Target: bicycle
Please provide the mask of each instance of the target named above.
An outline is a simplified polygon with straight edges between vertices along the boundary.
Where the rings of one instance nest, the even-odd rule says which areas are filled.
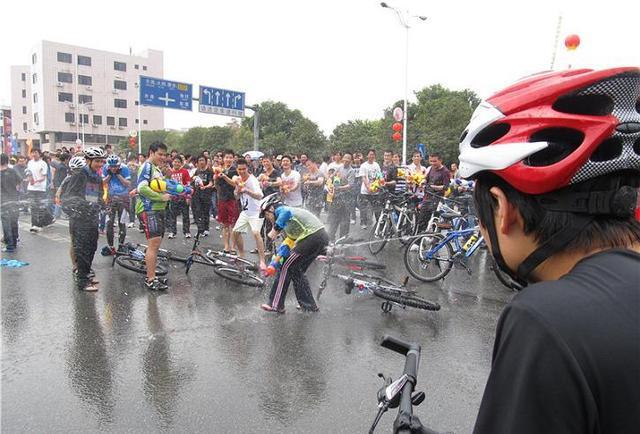
[[[397,237],[402,244],[408,242],[408,237],[416,234],[417,228],[416,196],[411,193],[405,193],[397,195],[388,192],[384,207],[379,217],[370,234],[370,239],[371,242],[368,246],[371,253],[375,255],[382,251],[390,239]]]
[[[467,264],[468,260],[480,247],[484,242],[483,236],[479,236],[479,227],[448,231],[445,235],[438,233],[426,233],[414,238],[407,246],[404,253],[404,261],[406,269],[414,278],[426,282],[432,282],[445,278],[455,265],[459,265],[471,274],[471,270]],[[461,239],[465,239],[464,244],[459,243]]]
[[[218,275],[233,282],[249,286],[258,287],[264,286],[265,281],[251,271],[257,270],[257,266],[249,261],[234,255],[208,250],[204,254],[199,248],[200,240],[198,234],[194,239],[194,243],[191,253],[186,259],[186,268],[185,273],[188,274],[193,264],[196,263],[213,267],[213,271]]]
[[[370,261],[366,258],[361,256],[348,256],[340,252],[348,246],[344,246],[348,241],[353,243],[361,242],[363,240],[352,240],[346,236],[335,241],[332,245],[328,246],[324,255],[319,255],[316,260],[324,263],[323,271],[322,275],[323,277],[316,295],[316,300],[319,300],[322,293],[326,287],[328,278],[332,276],[332,269],[334,265],[339,265],[348,268],[353,271],[374,270],[379,270],[386,269],[386,265],[374,261]]]
[[[142,274],[147,274],[147,269],[145,259],[146,246],[134,245],[130,243],[125,243],[127,244],[120,245],[113,256],[112,267],[116,264],[126,269]],[[156,266],[156,276],[165,276],[168,272],[168,266],[161,261],[157,261]],[[157,259],[166,259],[159,254]],[[142,251],[139,247],[143,247]]]
[[[426,396],[422,391],[414,393],[417,382],[419,365],[421,354],[421,346],[416,343],[408,343],[390,336],[384,336],[380,345],[405,356],[403,375],[395,381],[389,376],[385,377],[383,373],[378,373],[378,377],[383,378],[383,386],[377,391],[378,411],[368,434],[374,433],[375,428],[382,416],[388,409],[399,407],[398,414],[394,422],[394,432],[404,434],[439,434],[432,430],[424,427],[418,418],[413,415],[413,407],[419,405],[425,400]]]
[[[408,277],[405,280],[403,285],[399,285],[383,277],[377,276],[370,276],[362,273],[353,272],[349,275],[344,275],[338,274],[334,276],[346,282],[345,293],[350,295],[354,288],[361,294],[371,294],[377,297],[386,300],[381,304],[381,308],[384,313],[389,313],[392,309],[394,305],[404,309],[408,307],[432,311],[437,311],[441,309],[440,305],[422,298],[415,295],[415,291],[406,288]]]

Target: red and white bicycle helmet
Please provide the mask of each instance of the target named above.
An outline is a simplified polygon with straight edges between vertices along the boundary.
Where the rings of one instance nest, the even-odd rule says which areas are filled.
[[[640,171],[640,67],[621,67],[597,71],[585,69],[541,73],[526,78],[492,96],[478,106],[461,138],[459,171],[462,177],[468,178],[484,171],[492,171],[522,193],[538,195],[554,191],[593,178],[627,169]]]

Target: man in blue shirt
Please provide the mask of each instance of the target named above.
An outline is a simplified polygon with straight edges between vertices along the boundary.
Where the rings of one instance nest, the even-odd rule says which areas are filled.
[[[120,159],[116,154],[112,154],[107,157],[106,164],[103,168],[103,179],[105,190],[105,201],[107,204],[107,215],[106,230],[107,242],[112,254],[115,253],[114,242],[114,224],[117,220],[119,231],[119,244],[123,244],[126,237],[126,229],[129,218],[128,214],[130,205],[129,192],[129,187],[131,178],[129,170],[126,165],[121,163]]]

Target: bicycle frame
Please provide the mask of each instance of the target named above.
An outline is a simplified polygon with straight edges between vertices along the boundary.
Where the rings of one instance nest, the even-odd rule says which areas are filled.
[[[484,241],[484,239],[481,235],[468,250],[464,251],[463,247],[460,243],[460,239],[478,233],[479,227],[467,228],[469,229],[454,230],[447,233],[442,241],[428,251],[424,252],[424,256],[423,259],[428,260],[434,259],[436,253],[448,243],[452,241],[455,248],[455,253],[464,252],[463,257],[466,259],[473,255],[478,249]],[[438,260],[442,260],[441,258],[437,258]]]

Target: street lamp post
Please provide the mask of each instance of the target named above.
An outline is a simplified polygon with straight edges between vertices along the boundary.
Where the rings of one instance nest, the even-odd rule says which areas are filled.
[[[254,111],[253,131],[254,135],[254,142],[253,146],[255,152],[259,150],[259,119],[260,113],[259,104],[252,105],[254,106],[245,105],[245,107]]]
[[[404,93],[403,116],[403,141],[402,160],[405,165],[407,161],[407,113],[408,109],[407,105],[408,95],[408,82],[409,48],[409,18],[416,18],[424,22],[427,18],[426,16],[411,16],[408,11],[402,12],[396,8],[389,5],[385,2],[381,2],[379,6],[393,10],[397,15],[401,25],[405,28],[406,32],[405,45],[405,86]]]

